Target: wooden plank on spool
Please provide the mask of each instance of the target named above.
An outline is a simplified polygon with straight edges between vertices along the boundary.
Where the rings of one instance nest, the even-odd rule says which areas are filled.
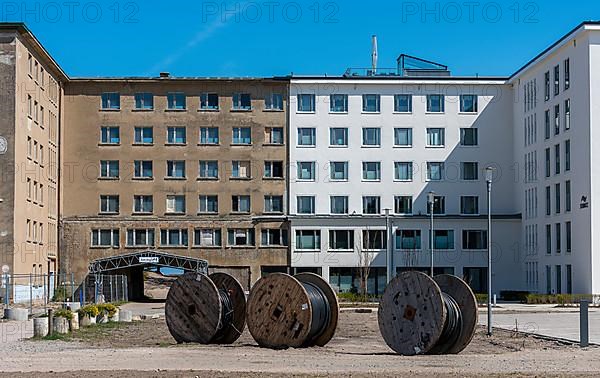
[[[324,331],[319,337],[312,341],[312,345],[324,346],[332,339],[336,331],[339,317],[339,306],[337,296],[335,292],[332,288],[321,276],[311,273],[301,273],[293,276],[301,282],[306,282],[311,283],[321,289],[327,298],[329,304],[331,317],[329,323]]]
[[[247,318],[248,328],[252,336],[260,346],[278,349],[290,347],[301,347],[307,338],[311,328],[312,314],[312,306],[309,300],[307,292],[298,280],[289,275],[281,273],[275,273],[260,279],[254,286],[248,299],[247,308]]]
[[[458,304],[460,308],[463,322],[461,333],[457,342],[445,352],[453,355],[459,353],[467,347],[474,336],[478,320],[478,307],[476,298],[472,290],[465,281],[453,275],[437,275],[434,279],[442,291],[450,295]]]
[[[403,355],[413,355],[427,353],[439,339],[444,327],[446,316],[446,311],[440,289],[433,279],[425,274],[413,271],[408,271],[396,276],[387,286],[379,303],[378,320],[380,331],[387,345],[396,352]]]
[[[246,324],[246,299],[244,289],[238,280],[234,277],[226,273],[216,272],[209,276],[215,285],[219,290],[223,290],[229,294],[233,309],[233,317],[232,322],[224,327],[211,342],[213,343],[230,344],[236,341],[241,336]]]
[[[189,273],[179,277],[172,285],[167,296],[165,307],[165,316],[168,328],[172,335],[178,343],[187,343],[194,342],[208,344],[218,331],[222,308],[217,288],[210,278],[203,274]]]

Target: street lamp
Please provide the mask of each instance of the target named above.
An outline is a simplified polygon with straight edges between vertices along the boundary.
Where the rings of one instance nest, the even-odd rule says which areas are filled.
[[[387,250],[386,248],[387,255],[386,253],[387,277],[387,282],[390,283],[394,276],[393,255],[393,249],[391,245],[391,228],[390,209],[384,209],[385,214],[386,226],[386,244]]]
[[[430,217],[430,274],[432,278],[434,275],[434,210],[435,192],[431,191],[428,194],[428,202]]]
[[[4,299],[5,305],[9,305],[9,277],[10,267],[7,265],[3,265],[1,269],[2,271],[2,286],[5,290],[5,297]]]
[[[493,174],[494,168],[488,166],[485,170],[486,182],[487,186],[488,228],[487,236],[488,242],[487,250],[488,248],[488,294],[487,305],[488,311],[487,332],[488,336],[492,336],[492,307],[491,303],[492,299],[492,238],[491,231],[492,233],[491,206],[491,197]]]

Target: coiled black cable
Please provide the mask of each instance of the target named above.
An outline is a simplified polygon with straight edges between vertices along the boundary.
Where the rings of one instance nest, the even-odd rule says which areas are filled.
[[[329,302],[324,292],[317,286],[308,282],[301,282],[307,293],[312,307],[312,315],[311,328],[305,344],[310,345],[312,341],[318,338],[326,329],[331,319],[331,311]]]
[[[463,321],[462,312],[459,305],[453,297],[446,293],[442,292],[442,298],[447,314],[443,329],[439,339],[434,348],[428,353],[433,354],[441,354],[445,353],[456,344],[461,334],[463,326]]]
[[[230,297],[228,291],[220,289],[219,292],[218,290],[222,309],[221,316],[218,328],[219,332],[215,335],[215,339],[218,339],[221,335],[222,332],[230,326],[233,320],[234,316],[233,304]]]

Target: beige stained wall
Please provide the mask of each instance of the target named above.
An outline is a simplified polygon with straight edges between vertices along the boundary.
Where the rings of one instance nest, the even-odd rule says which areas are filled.
[[[264,110],[264,96],[272,92],[284,95],[284,110],[287,106],[287,83],[273,80],[164,80],[72,81],[66,86],[64,107],[65,111],[62,173],[63,199],[63,229],[61,237],[61,266],[64,271],[75,272],[79,278],[86,273],[89,262],[97,258],[134,252],[140,249],[126,247],[126,230],[130,228],[154,228],[156,248],[170,253],[208,259],[212,267],[234,267],[250,271],[252,283],[260,277],[261,267],[269,266],[282,267],[289,266],[287,247],[273,248],[260,247],[261,228],[288,228],[282,216],[264,216],[264,195],[282,195],[286,201],[286,181],[263,179],[264,162],[270,160],[283,162],[285,177],[287,160],[285,145],[272,146],[265,143],[265,127],[282,127],[286,133],[286,111],[276,112]],[[221,228],[224,248],[193,248],[193,229],[202,227]],[[120,248],[91,248],[91,229],[119,228],[120,232]],[[185,248],[165,248],[160,246],[160,228],[188,228],[189,246]],[[256,248],[227,247],[227,228],[255,228]],[[198,198],[199,194],[219,194],[219,214],[214,216],[198,215]],[[133,197],[142,194],[154,195],[154,211],[152,215],[133,216]],[[219,164],[219,181],[198,181],[199,160],[217,160]],[[186,195],[186,215],[165,215],[166,195]],[[118,215],[99,215],[100,206],[99,199],[102,194],[120,196],[120,211]],[[166,146],[167,126],[186,126],[187,146]],[[119,180],[98,180],[100,160],[119,160]],[[165,180],[167,160],[186,160],[186,180]],[[199,131],[202,126],[219,127],[220,146],[199,146]],[[134,160],[152,160],[154,179],[141,181],[133,179]],[[154,144],[150,146],[136,146],[133,142],[135,126],[152,126],[154,131]],[[118,126],[120,130],[120,143],[117,147],[100,145],[101,126]],[[252,133],[252,146],[232,146],[232,129],[237,126],[251,127]],[[232,160],[251,161],[251,180],[230,179]],[[231,213],[231,195],[251,195],[251,213],[242,215]],[[232,111],[232,96],[234,92],[251,93],[253,110],[249,112]],[[216,112],[199,111],[201,92],[214,92],[219,94],[220,110]],[[101,92],[120,92],[121,109],[117,111],[101,111]],[[148,92],[154,94],[154,111],[135,111],[134,96],[136,92]],[[167,111],[167,92],[185,92],[187,111]]]

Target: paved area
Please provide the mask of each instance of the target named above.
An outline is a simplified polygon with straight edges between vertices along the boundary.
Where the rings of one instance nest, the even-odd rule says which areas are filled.
[[[145,302],[143,303],[131,302],[120,306],[123,309],[132,311],[132,316],[140,316],[144,315],[148,317],[152,317],[154,315],[158,315],[163,316],[165,311],[165,302]]]

